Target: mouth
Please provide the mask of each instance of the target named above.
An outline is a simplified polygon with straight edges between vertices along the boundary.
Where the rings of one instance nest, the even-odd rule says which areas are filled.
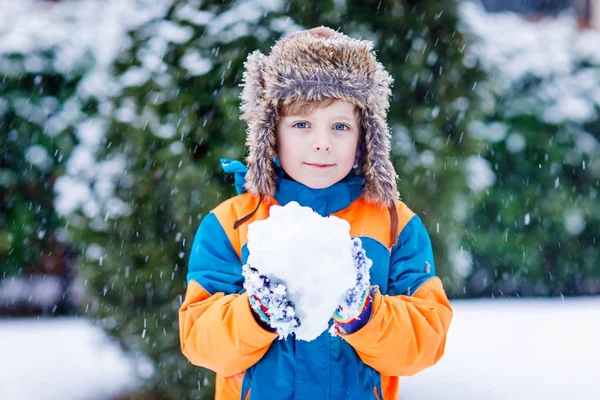
[[[335,164],[316,163],[303,163],[311,167],[322,169],[333,167]]]

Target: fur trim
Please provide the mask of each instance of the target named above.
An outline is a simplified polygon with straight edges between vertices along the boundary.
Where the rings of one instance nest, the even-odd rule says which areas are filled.
[[[256,195],[273,196],[275,191],[275,172],[272,160],[276,153],[275,130],[280,107],[298,100],[318,102],[327,99],[337,99],[347,101],[360,108],[362,113],[362,139],[364,149],[359,160],[359,170],[365,178],[365,198],[372,203],[393,204],[398,197],[397,188],[397,176],[390,159],[390,136],[386,121],[393,80],[376,59],[369,41],[353,39],[327,28],[322,28],[294,33],[278,41],[267,57],[257,51],[250,54],[245,65],[241,103],[242,119],[247,120],[248,173],[246,177],[246,190]]]

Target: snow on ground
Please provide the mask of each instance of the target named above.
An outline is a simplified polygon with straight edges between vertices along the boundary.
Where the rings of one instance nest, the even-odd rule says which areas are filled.
[[[571,299],[535,300],[529,299],[469,301],[453,301],[455,313],[448,339],[445,355],[437,365],[413,377],[402,379],[401,384],[401,400],[501,400],[560,400],[565,399],[600,400],[600,297],[587,299]]]
[[[534,300],[530,299],[465,301],[453,301],[455,315],[448,339],[445,355],[437,365],[414,376],[401,380],[401,400],[562,400],[566,399],[589,400],[600,399],[600,297],[584,299],[572,299]],[[84,320],[66,319],[16,319],[0,321],[0,400],[63,400],[105,399],[133,382],[133,365],[105,340],[101,333]]]
[[[104,400],[124,389],[134,387],[134,367],[115,345],[108,341],[105,335],[83,319],[68,319],[64,318],[42,319],[27,318],[21,319],[0,320],[0,400]]]

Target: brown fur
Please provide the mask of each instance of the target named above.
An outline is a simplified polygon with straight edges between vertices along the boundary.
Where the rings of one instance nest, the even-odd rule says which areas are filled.
[[[246,144],[249,150],[247,160],[249,170],[246,176],[246,189],[252,194],[272,197],[275,191],[275,174],[273,159],[276,153],[275,130],[280,112],[296,101],[319,102],[330,99],[343,100],[355,105],[360,111],[364,150],[359,161],[359,170],[365,179],[364,195],[367,201],[388,206],[398,198],[397,187],[397,176],[390,159],[390,136],[386,121],[392,79],[377,60],[372,50],[372,42],[353,39],[327,28],[322,27],[313,30],[294,33],[278,41],[267,57],[257,51],[249,55],[243,79],[242,106],[242,117],[248,124]]]

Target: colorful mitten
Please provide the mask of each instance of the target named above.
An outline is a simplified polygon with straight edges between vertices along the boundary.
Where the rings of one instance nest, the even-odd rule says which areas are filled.
[[[370,290],[370,275],[369,270],[372,264],[372,262],[366,255],[359,238],[353,238],[352,254],[357,274],[357,279],[356,284],[353,288],[349,289],[343,302],[338,307],[333,316],[335,323],[335,327],[338,332],[344,334],[349,334],[355,332],[364,326],[368,321],[371,315],[373,295]]]
[[[284,283],[271,281],[268,277],[259,273],[258,270],[247,264],[243,266],[242,273],[245,279],[244,286],[248,294],[250,305],[259,323],[266,329],[278,333],[281,338],[285,338],[297,328],[300,326],[300,321],[296,316],[294,303],[289,300],[287,296],[287,288]]]

